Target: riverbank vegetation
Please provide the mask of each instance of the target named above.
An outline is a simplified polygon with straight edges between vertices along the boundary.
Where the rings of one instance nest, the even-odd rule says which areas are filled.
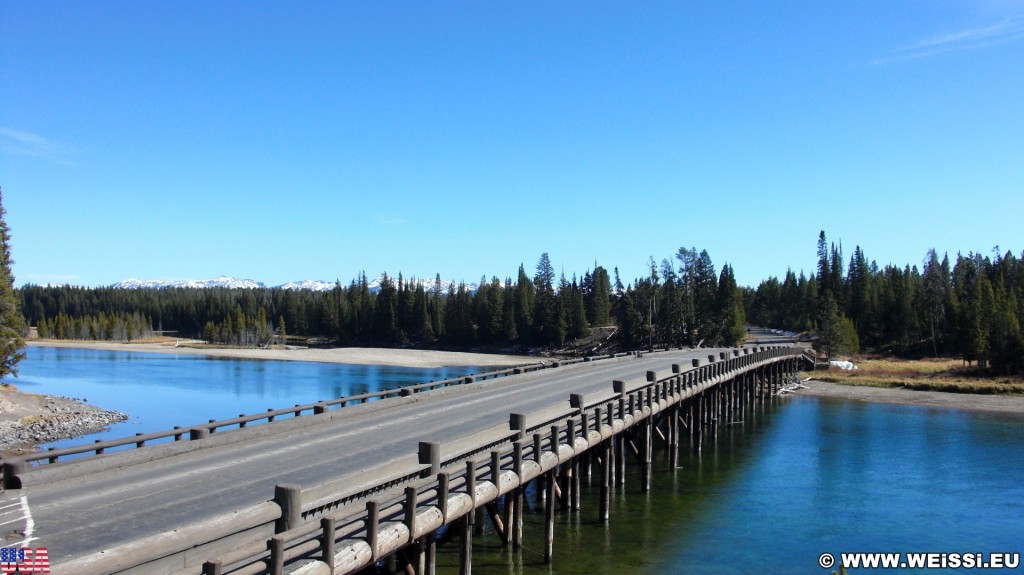
[[[830,369],[813,373],[815,379],[848,385],[964,393],[1017,395],[1024,396],[1024,378],[1019,375],[991,376],[975,368],[965,366],[962,360],[935,358],[912,360],[908,359],[863,357],[856,360],[857,370]]]

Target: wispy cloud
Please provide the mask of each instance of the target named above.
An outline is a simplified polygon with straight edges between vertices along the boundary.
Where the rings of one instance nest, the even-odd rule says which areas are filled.
[[[26,282],[41,285],[63,285],[72,284],[78,280],[81,276],[73,274],[49,274],[27,273],[22,277]]]
[[[392,216],[379,216],[377,219],[379,224],[389,226],[399,226],[408,224],[408,222],[405,218],[398,216],[390,215]]]
[[[30,132],[0,127],[0,153],[8,155],[14,155],[34,157],[68,165],[72,164],[70,157],[74,151],[70,146],[56,142],[44,137]]]
[[[896,50],[888,56],[874,60],[872,64],[881,65],[916,59],[926,58],[946,53],[972,50],[1014,42],[1024,39],[1024,17],[1014,16],[993,24],[965,29],[925,39]]]

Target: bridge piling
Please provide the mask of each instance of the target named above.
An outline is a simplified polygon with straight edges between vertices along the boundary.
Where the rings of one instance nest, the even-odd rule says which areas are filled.
[[[460,556],[459,560],[460,570],[460,575],[471,575],[472,571],[472,551],[473,523],[472,518],[475,513],[471,512],[466,514],[463,518],[459,520],[460,550]]]
[[[614,465],[613,460],[613,442],[611,438],[603,442],[603,456],[601,470],[602,478],[600,492],[599,519],[602,522],[608,522],[610,515],[610,490]]]

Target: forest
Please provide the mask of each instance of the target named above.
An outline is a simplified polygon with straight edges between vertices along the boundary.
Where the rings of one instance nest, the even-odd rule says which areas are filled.
[[[131,337],[144,332],[173,332],[179,336],[232,345],[264,345],[287,334],[335,346],[367,345],[466,348],[559,348],[589,335],[592,327],[614,327],[616,344],[632,348],[654,343],[731,345],[743,341],[744,325],[742,294],[727,263],[718,275],[708,253],[681,249],[677,255],[677,267],[665,259],[660,269],[651,262],[651,276],[623,285],[616,270],[613,278],[601,265],[573,279],[556,276],[548,254],[542,254],[531,278],[522,264],[515,277],[483,279],[475,291],[462,284],[444,290],[439,277],[431,283],[384,275],[374,291],[364,273],[345,286],[338,283],[329,291],[266,289],[132,289],[26,286],[20,289],[21,307],[29,324],[37,327],[39,337],[63,339],[108,339],[111,333],[126,333],[102,328],[120,318]]]
[[[957,357],[995,373],[1024,373],[1024,344],[1020,327],[1024,319],[1024,258],[995,248],[992,257],[974,253],[958,254],[953,263],[946,254],[940,259],[934,248],[926,252],[921,269],[914,265],[880,267],[857,246],[846,265],[842,245],[829,244],[823,230],[818,239],[816,275],[808,277],[788,271],[782,281],[772,276],[754,289],[745,288],[744,299],[750,323],[797,331],[816,331],[816,347],[830,356],[864,351],[907,357]]]
[[[735,345],[743,340],[747,323],[811,334],[819,351],[829,357],[865,351],[890,355],[956,357],[995,373],[1024,373],[1024,346],[1020,327],[1024,319],[1024,265],[1012,252],[958,255],[954,262],[930,249],[920,269],[914,265],[880,267],[857,246],[846,263],[842,245],[828,244],[824,230],[818,235],[817,268],[812,276],[788,270],[782,280],[772,276],[755,287],[738,287],[732,266],[724,264],[718,273],[707,251],[680,247],[673,259],[649,260],[649,274],[624,285],[618,273],[597,265],[581,276],[557,277],[547,252],[541,255],[531,277],[522,264],[515,276],[483,278],[475,291],[462,284],[444,289],[439,277],[432,282],[385,275],[372,291],[366,273],[329,291],[207,288],[133,289],[25,286],[18,290],[25,319],[45,338],[130,340],[162,332],[226,345],[261,346],[293,336],[313,344],[336,346],[410,346],[454,349],[557,350],[586,339],[594,328],[605,328],[618,348],[633,349],[661,345]]]

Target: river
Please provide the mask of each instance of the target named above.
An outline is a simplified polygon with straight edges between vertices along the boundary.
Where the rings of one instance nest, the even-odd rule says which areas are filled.
[[[584,487],[582,511],[558,515],[554,564],[543,565],[541,516],[534,510],[527,514],[523,550],[504,550],[490,530],[474,542],[474,574],[595,574],[669,573],[673,574],[832,573],[818,566],[819,555],[855,552],[1021,553],[1024,549],[1024,416],[799,397],[792,397],[744,413],[743,422],[728,426],[699,453],[684,445],[678,468],[668,469],[664,452],[658,454],[651,494],[640,494],[634,465],[624,487],[615,488],[609,524],[597,522],[597,483]],[[480,371],[475,368],[425,370],[387,367],[225,360],[86,350],[29,348],[17,385],[25,391],[84,397],[94,404],[131,413],[131,419],[108,432],[58,445],[162,429],[373,390]],[[456,545],[441,546],[439,562],[440,573],[455,573]],[[850,573],[889,573],[898,571],[861,568]],[[937,569],[928,572],[957,573],[964,569]],[[993,572],[1024,572],[1022,567]]]

